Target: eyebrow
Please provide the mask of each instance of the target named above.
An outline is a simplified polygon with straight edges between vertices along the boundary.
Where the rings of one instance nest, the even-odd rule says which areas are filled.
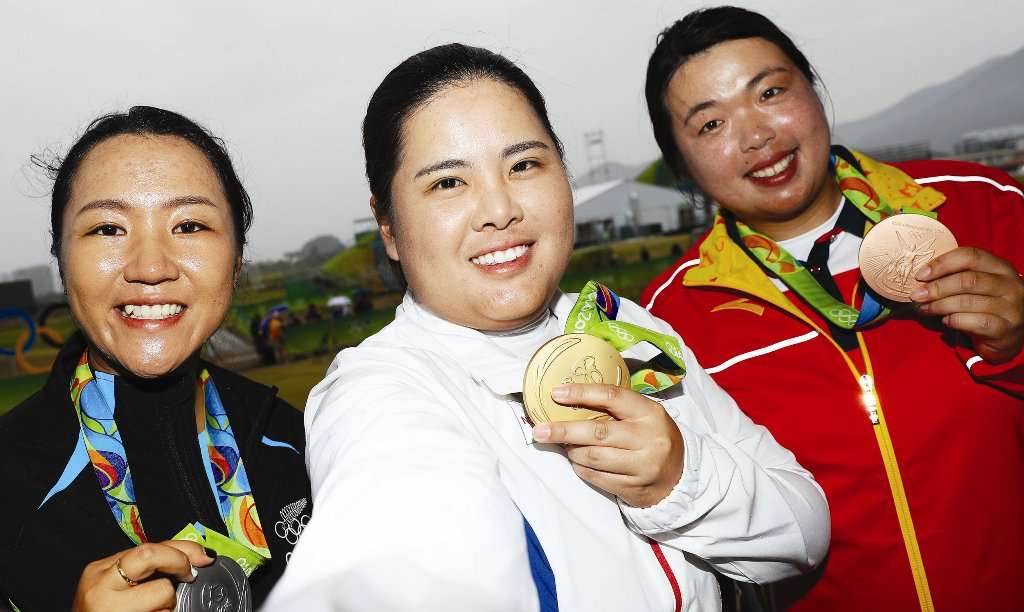
[[[757,87],[764,79],[773,74],[781,72],[788,72],[789,70],[782,66],[773,66],[760,71],[746,84],[745,89],[749,91]],[[689,109],[689,110],[683,122],[685,126],[693,116],[702,111],[717,105],[717,101],[712,100],[708,100],[695,105]]]
[[[472,165],[465,160],[453,158],[437,162],[424,167],[415,174],[414,178],[418,178],[438,171],[456,168],[470,167]],[[531,140],[511,145],[502,150],[502,157],[507,158],[512,156],[534,148],[546,149],[550,149],[549,145],[537,140]]]
[[[414,178],[418,178],[441,170],[445,170],[455,168],[469,167],[471,165],[464,160],[458,159],[449,159],[431,164],[422,168],[416,173]]]
[[[93,201],[83,206],[76,214],[76,216],[92,210],[109,210],[124,211],[130,208],[130,204],[123,200],[115,199],[102,199]],[[192,205],[202,205],[216,207],[216,205],[206,197],[195,195],[188,195],[170,199],[160,204],[164,208],[174,208]]]
[[[528,150],[536,148],[545,149],[549,149],[548,145],[538,140],[530,140],[515,144],[505,148],[502,153],[502,157],[506,158]]]

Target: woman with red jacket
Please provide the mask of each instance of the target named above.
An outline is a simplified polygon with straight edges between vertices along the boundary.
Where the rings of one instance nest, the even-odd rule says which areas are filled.
[[[774,604],[808,610],[1012,609],[1024,602],[1024,585],[1016,558],[1024,540],[1024,444],[1024,355],[1024,284],[1016,271],[1024,266],[1024,249],[1017,233],[1024,225],[1024,196],[1019,185],[1002,172],[962,162],[924,161],[887,165],[833,143],[824,111],[815,89],[816,75],[800,49],[766,17],[740,8],[722,7],[693,12],[663,32],[648,65],[646,94],[654,132],[665,159],[678,175],[692,180],[720,204],[721,212],[702,241],[650,284],[640,303],[673,325],[712,375],[756,421],[763,424],[813,472],[829,497],[833,524],[831,556],[813,579],[773,588]],[[917,270],[910,304],[900,307],[865,289],[858,265],[858,250],[866,231],[884,219],[902,212],[934,215],[949,228],[960,246]]]

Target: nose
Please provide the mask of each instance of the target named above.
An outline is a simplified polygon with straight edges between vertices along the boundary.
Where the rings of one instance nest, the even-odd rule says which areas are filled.
[[[176,280],[180,274],[180,270],[172,253],[172,247],[169,243],[172,237],[162,238],[146,234],[136,236],[130,244],[130,251],[124,271],[124,277],[127,282],[154,285],[164,282]]]
[[[517,199],[504,182],[496,182],[490,185],[485,185],[480,194],[473,221],[473,229],[477,231],[483,231],[490,227],[496,230],[503,230],[523,219],[523,208],[518,204]]]
[[[772,141],[775,137],[775,132],[767,122],[755,118],[744,130],[741,137],[741,147],[744,152],[756,151],[762,148]]]

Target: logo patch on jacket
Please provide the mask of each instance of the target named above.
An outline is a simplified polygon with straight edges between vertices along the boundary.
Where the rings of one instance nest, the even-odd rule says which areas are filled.
[[[764,306],[750,302],[747,298],[741,298],[720,304],[711,309],[711,312],[715,312],[734,309],[747,311],[759,316],[763,315],[765,309]]]
[[[310,515],[303,512],[308,505],[308,501],[305,497],[294,502],[290,503],[283,507],[280,511],[281,520],[276,522],[274,529],[276,535],[294,547],[298,540],[302,532],[310,519]],[[291,552],[286,555],[286,562],[290,560]]]

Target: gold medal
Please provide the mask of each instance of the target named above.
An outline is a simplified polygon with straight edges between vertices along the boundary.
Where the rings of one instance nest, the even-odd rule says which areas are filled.
[[[614,418],[605,412],[579,407],[561,405],[551,399],[551,391],[554,387],[566,384],[608,384],[629,388],[629,373],[622,357],[611,344],[595,336],[574,333],[556,337],[540,347],[529,361],[524,378],[523,392],[524,408],[534,424],[554,421],[605,420]]]
[[[897,302],[910,302],[910,293],[924,285],[915,279],[916,273],[935,258],[958,247],[957,242],[951,231],[940,222],[928,216],[917,214],[900,214],[885,219],[871,229],[864,238],[859,251],[859,268],[866,283],[881,296]]]

